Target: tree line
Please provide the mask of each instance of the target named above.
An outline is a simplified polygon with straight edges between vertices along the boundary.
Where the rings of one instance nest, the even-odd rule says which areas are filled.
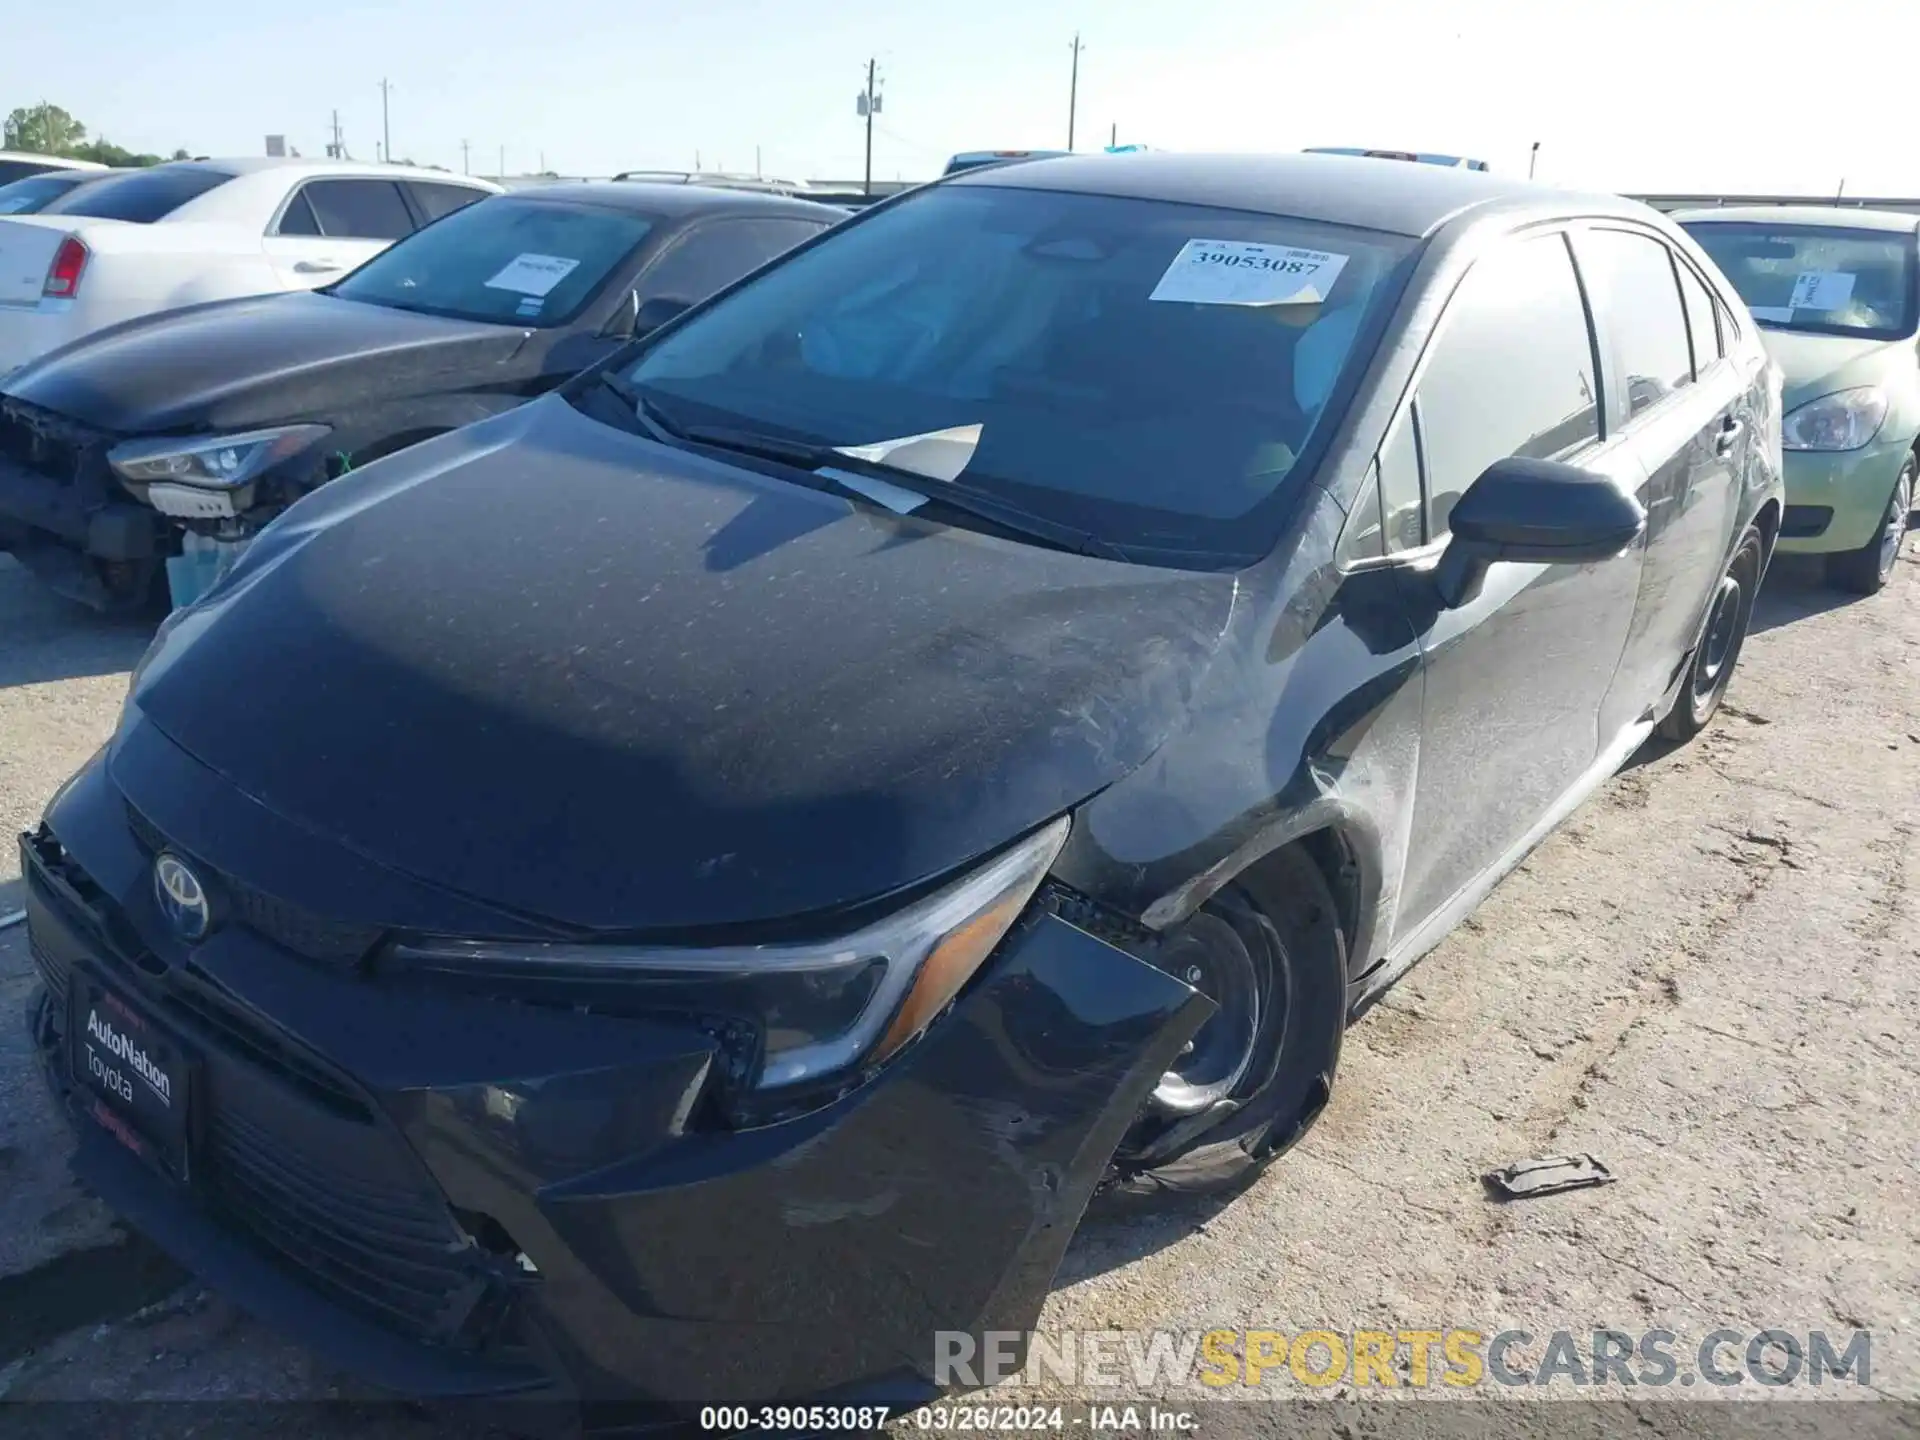
[[[176,149],[170,157],[148,153],[132,152],[101,137],[88,138],[87,128],[60,106],[44,103],[12,109],[0,131],[0,148],[86,161],[117,167],[143,167],[158,164],[167,159],[182,160],[190,158],[187,149]]]

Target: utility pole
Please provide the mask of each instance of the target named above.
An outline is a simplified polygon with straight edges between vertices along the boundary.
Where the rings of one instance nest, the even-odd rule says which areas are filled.
[[[388,96],[390,88],[389,82],[383,78],[380,83],[382,95],[383,153],[384,159],[389,163],[393,162],[388,113]]]
[[[1534,177],[1538,153],[1542,142],[1534,141],[1531,146],[1528,177],[1531,181]]]
[[[755,151],[755,178],[762,178],[761,147],[756,144]]]
[[[1117,121],[1110,128],[1110,139],[1109,148],[1117,148]]]
[[[326,150],[330,159],[343,160],[346,156],[337,109],[332,111],[332,141]]]
[[[866,87],[857,100],[857,114],[865,118],[866,124],[865,149],[865,175],[863,193],[870,196],[872,183],[872,146],[874,118],[882,107],[881,96],[877,87],[877,60],[870,58],[868,66]]]
[[[1070,152],[1074,149],[1075,133],[1075,123],[1077,111],[1077,83],[1078,61],[1084,46],[1077,31],[1072,44],[1072,68],[1070,86],[1070,102],[1067,147]]]
[[[470,149],[469,143],[465,138],[461,142],[463,165],[463,175],[470,175],[469,153]]]

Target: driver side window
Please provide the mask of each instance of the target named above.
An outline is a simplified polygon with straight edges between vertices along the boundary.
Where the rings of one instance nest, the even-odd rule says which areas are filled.
[[[1509,457],[1563,460],[1601,437],[1597,353],[1581,289],[1565,237],[1558,232],[1506,242],[1476,262],[1452,297],[1417,389],[1414,407],[1417,435],[1426,509],[1425,540],[1444,539],[1454,503],[1491,463]],[[1403,532],[1392,539],[1403,546],[1412,537]],[[1395,468],[1406,474],[1404,451]]]

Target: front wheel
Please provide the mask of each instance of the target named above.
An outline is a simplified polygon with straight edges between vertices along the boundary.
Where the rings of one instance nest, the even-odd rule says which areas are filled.
[[[1858,550],[1828,556],[1825,571],[1830,585],[1853,593],[1867,595],[1877,593],[1891,578],[1902,546],[1915,496],[1916,475],[1920,461],[1911,452],[1906,458],[1875,534]]]
[[[1748,527],[1712,596],[1705,629],[1688,663],[1682,687],[1671,709],[1656,728],[1661,738],[1681,742],[1691,739],[1705,727],[1721,702],[1745,640],[1763,566],[1763,544],[1757,529]]]
[[[1230,884],[1162,941],[1152,960],[1208,996],[1219,1008],[1168,1070],[1120,1147],[1103,1193],[1108,1196],[1233,1191],[1302,1136],[1327,1103],[1346,1023],[1346,945],[1334,896],[1315,859],[1302,847],[1290,846],[1264,861],[1257,873]]]

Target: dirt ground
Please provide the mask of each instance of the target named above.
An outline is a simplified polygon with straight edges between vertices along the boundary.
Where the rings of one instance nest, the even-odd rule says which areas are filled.
[[[1920,846],[1920,547],[1911,542],[1895,583],[1880,597],[1845,603],[1788,560],[1770,577],[1728,702],[1708,732],[1687,748],[1641,754],[1350,1034],[1333,1106],[1303,1146],[1230,1205],[1181,1202],[1090,1221],[1074,1244],[1042,1320],[1043,1332],[1356,1329],[1597,1330],[1871,1332],[1871,1382],[1823,1394],[1920,1401],[1920,1123]],[[0,1394],[13,1399],[299,1398],[343,1393],[305,1354],[173,1272],[64,1180],[64,1140],[30,1070],[18,1016],[30,982],[19,928],[0,941]],[[73,612],[0,559],[0,820],[10,832],[30,823],[59,782],[107,737],[141,633]],[[1490,1202],[1478,1177],[1508,1161],[1563,1151],[1592,1151],[1617,1175],[1614,1185],[1504,1206]],[[1503,1406],[1499,1431],[1566,1434],[1567,1406]],[[365,1435],[378,1428],[364,1414],[312,1412],[303,1433]],[[1679,1405],[1637,1422],[1657,1433],[1686,1433],[1703,1407]],[[0,850],[0,914],[18,908],[18,863]],[[1872,1406],[1876,1418],[1910,1432],[1914,1406]],[[1715,1398],[1807,1397],[1745,1385]],[[1364,1404],[1335,1433],[1367,1431]]]

